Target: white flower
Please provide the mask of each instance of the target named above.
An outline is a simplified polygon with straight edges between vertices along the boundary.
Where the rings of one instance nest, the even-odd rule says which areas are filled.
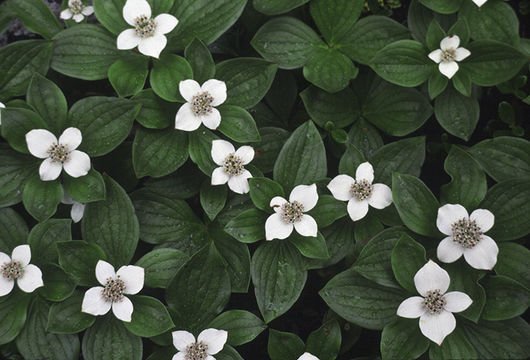
[[[78,23],[84,20],[84,16],[88,16],[94,13],[93,6],[85,6],[81,0],[68,0],[68,8],[64,10],[60,13],[60,18],[67,20],[72,18]]]
[[[72,205],[71,212],[71,217],[74,222],[74,223],[78,223],[82,218],[84,214],[85,207],[86,205],[82,203],[78,202],[74,200],[65,192],[63,194],[63,199],[60,201],[64,204],[68,205]]]
[[[317,357],[307,352],[306,352],[300,356],[297,360],[320,360]]]
[[[228,335],[227,331],[210,328],[201,332],[196,340],[192,333],[180,330],[172,332],[173,344],[179,352],[173,356],[172,360],[196,360],[194,359],[216,360],[213,356],[221,351],[226,343]]]
[[[358,166],[356,170],[355,179],[350,176],[342,174],[335,177],[327,186],[335,199],[343,201],[348,201],[347,210],[352,220],[355,221],[362,219],[368,213],[369,205],[377,209],[382,209],[388,206],[392,203],[392,194],[391,190],[387,185],[378,183],[372,184],[374,177],[374,171],[372,165],[368,162],[364,162]]]
[[[177,18],[169,14],[161,14],[152,19],[151,8],[149,4],[146,0],[127,0],[123,10],[123,16],[126,22],[135,28],[125,30],[120,33],[117,39],[117,48],[121,50],[127,50],[132,49],[138,46],[139,52],[147,56],[158,58],[160,54],[167,44],[167,38],[163,35],[172,31],[178,23]]]
[[[479,7],[480,7],[486,3],[488,1],[486,0],[473,0],[474,3]]]
[[[1,101],[0,104],[0,109],[5,108],[5,106]],[[1,109],[0,111],[0,126],[1,124]]]
[[[465,310],[472,304],[472,300],[467,294],[456,291],[446,293],[450,283],[450,279],[448,273],[430,259],[414,276],[414,282],[417,290],[421,297],[417,296],[411,297],[403,301],[399,306],[396,315],[407,318],[420,318],[419,325],[421,332],[428,338],[439,345],[443,342],[444,338],[448,335],[455,329],[456,323],[455,316],[451,313],[457,313]]]
[[[459,49],[460,40],[457,35],[450,35],[441,40],[439,49],[432,51],[428,56],[430,59],[439,64],[439,71],[448,78],[451,79],[458,70],[459,68],[457,61],[461,61],[471,55],[470,51],[461,47]]]
[[[80,130],[71,126],[65,130],[59,138],[59,141],[50,131],[43,129],[30,130],[25,136],[28,148],[31,154],[38,158],[45,159],[42,163],[39,169],[40,178],[44,181],[54,180],[58,178],[63,167],[67,174],[75,178],[83,176],[87,174],[90,168],[90,158],[86,153],[76,150],[82,141],[82,136]]]
[[[213,140],[212,143],[211,155],[214,162],[221,166],[213,170],[211,182],[212,185],[221,185],[227,183],[230,189],[235,192],[240,194],[249,193],[249,188],[248,179],[252,177],[251,173],[243,167],[251,162],[254,157],[254,149],[249,146],[242,146],[236,152],[233,145],[227,141],[223,140]]]
[[[176,115],[175,124],[176,129],[187,131],[193,131],[199,128],[202,122],[208,128],[214,130],[218,127],[221,121],[221,117],[220,112],[214,107],[223,103],[227,97],[227,91],[226,84],[222,81],[214,79],[207,80],[201,87],[195,80],[190,79],[179,82],[179,90],[186,103],[181,106]]]
[[[0,251],[0,297],[9,294],[13,288],[16,279],[19,288],[26,293],[30,293],[39,287],[43,286],[42,273],[38,267],[32,264],[29,264],[31,259],[31,251],[29,245],[19,245],[13,249],[11,257]]]
[[[317,224],[313,217],[303,213],[314,208],[318,201],[318,196],[316,184],[308,185],[298,185],[292,190],[289,197],[289,201],[279,196],[272,198],[269,205],[274,209],[275,213],[269,216],[265,224],[266,236],[266,240],[281,239],[287,238],[295,228],[297,232],[303,236],[316,237],[318,230]]]
[[[491,270],[495,266],[499,250],[497,245],[492,238],[483,234],[493,227],[494,223],[494,216],[489,210],[481,209],[475,209],[469,217],[467,210],[461,205],[456,204],[447,204],[439,208],[437,218],[437,226],[440,232],[448,236],[439,243],[437,250],[437,255],[440,261],[447,263],[452,263],[458,259],[463,255],[468,264],[476,269]]]
[[[119,319],[126,322],[130,322],[133,309],[133,304],[124,294],[135,295],[143,288],[144,282],[144,268],[138,266],[130,265],[120,267],[116,273],[113,266],[107,262],[99,260],[96,266],[95,272],[97,280],[102,286],[91,287],[85,294],[82,304],[82,312],[88,313],[94,315],[104,315],[112,308],[114,315]]]

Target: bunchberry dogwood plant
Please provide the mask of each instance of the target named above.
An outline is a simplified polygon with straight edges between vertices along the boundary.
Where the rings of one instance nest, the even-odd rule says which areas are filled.
[[[479,7],[480,7],[486,3],[488,1],[486,0],[473,0],[474,3]]]
[[[229,188],[236,193],[244,194],[249,192],[248,180],[253,175],[243,167],[250,163],[254,157],[254,149],[249,146],[242,146],[236,151],[233,145],[227,141],[223,140],[214,140],[212,143],[211,155],[214,162],[219,166],[212,172],[211,185],[220,185],[228,183]]]
[[[61,203],[68,205],[72,205],[70,213],[70,216],[74,223],[78,223],[82,218],[83,217],[86,205],[82,203],[78,202],[74,200],[66,193],[64,193]]]
[[[20,245],[14,248],[10,256],[0,251],[0,296],[4,296],[8,294],[13,290],[15,282],[16,282],[20,290],[26,293],[30,293],[43,286],[42,273],[38,267],[30,263],[31,259],[31,250],[29,245]]]
[[[5,108],[5,103],[4,105],[1,101],[0,104],[0,126],[1,124],[1,109],[4,108]]]
[[[297,360],[320,360],[317,357],[307,352],[306,352],[300,356]]]
[[[450,35],[441,40],[440,44],[440,48],[433,51],[428,55],[431,60],[439,64],[438,68],[440,72],[449,79],[450,79],[456,74],[459,69],[458,63],[472,54],[467,48],[459,47],[460,43],[460,38],[456,35]]]
[[[60,13],[60,18],[66,20],[72,19],[78,23],[84,20],[84,18],[89,16],[93,14],[94,12],[93,6],[88,6],[84,4],[82,0],[68,0],[68,7]]]
[[[219,330],[210,328],[202,331],[201,332],[196,339],[193,334],[183,330],[175,331],[171,333],[173,340],[173,346],[179,351],[173,356],[172,360],[216,360],[212,355],[215,355],[221,351],[227,341],[228,336],[228,332],[224,330]]]

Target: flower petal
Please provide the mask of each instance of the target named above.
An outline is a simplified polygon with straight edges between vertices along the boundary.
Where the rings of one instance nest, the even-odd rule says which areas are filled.
[[[234,154],[235,150],[234,146],[229,142],[224,140],[213,140],[212,142],[211,155],[214,162],[218,165],[222,166],[224,163],[224,161],[229,154]]]
[[[80,23],[84,18],[83,14],[76,14],[72,16],[73,20],[77,23]]]
[[[133,26],[135,25],[134,21],[138,16],[144,15],[148,18],[151,18],[151,8],[149,4],[146,0],[128,0],[124,6],[122,14],[125,20],[129,25]]]
[[[73,14],[73,12],[68,8],[61,11],[60,16],[61,19],[67,20],[72,18]]]
[[[183,352],[186,351],[187,346],[196,342],[195,338],[192,334],[187,331],[180,330],[178,331],[174,331],[170,334],[172,334],[173,344],[176,349]]]
[[[5,263],[11,261],[11,257],[5,253],[1,252],[0,253],[0,266]]]
[[[491,229],[493,227],[495,218],[493,214],[489,210],[483,209],[477,209],[472,212],[470,216],[470,220],[474,220],[481,229],[482,232],[484,233]]]
[[[445,294],[444,296],[446,301],[445,310],[450,312],[455,313],[461,312],[467,309],[473,302],[471,298],[466,294],[462,292],[457,291],[453,291]]]
[[[399,306],[397,310],[397,315],[401,317],[408,318],[417,318],[421,316],[425,313],[425,308],[423,304],[425,298],[417,296],[413,296],[415,297],[410,297],[404,300]]]
[[[440,232],[446,235],[453,235],[452,224],[461,219],[469,217],[467,210],[461,205],[457,204],[446,204],[438,209],[437,220],[437,226]]]
[[[19,288],[23,291],[27,293],[31,293],[36,289],[43,286],[42,273],[40,269],[36,266],[32,264],[28,264],[30,265],[25,266],[23,276],[17,279],[17,284]]]
[[[270,206],[275,212],[279,212],[283,211],[281,209],[282,205],[288,202],[287,200],[280,196],[276,196],[272,198],[270,202]]]
[[[291,192],[289,198],[289,202],[297,201],[301,203],[304,207],[303,212],[306,212],[314,208],[318,201],[318,196],[316,184],[310,185],[299,185],[294,188]]]
[[[488,1],[486,0],[473,0],[474,3],[479,7],[480,7]]]
[[[156,25],[156,33],[165,34],[166,34],[170,32],[177,26],[178,22],[179,22],[177,18],[172,15],[168,14],[160,14],[154,18]]]
[[[211,183],[211,185],[222,185],[228,182],[230,178],[229,174],[225,172],[223,167],[218,167],[212,172]]]
[[[437,344],[441,345],[445,337],[451,333],[455,329],[456,325],[456,320],[453,314],[447,311],[443,311],[443,312],[439,314],[431,315],[428,313],[423,314],[420,318],[419,325],[422,334]]]
[[[97,264],[96,263],[95,274],[96,278],[101,285],[105,285],[108,279],[110,278],[114,279],[116,277],[116,273],[114,267],[109,263],[103,260],[99,260]]]
[[[175,124],[175,128],[180,130],[187,131],[193,131],[199,128],[201,124],[200,118],[195,115],[192,110],[192,107],[190,103],[184,103],[179,109],[176,115]]]
[[[304,214],[301,219],[300,221],[294,223],[294,226],[296,230],[300,235],[305,236],[316,237],[318,233],[318,226],[316,222],[312,216],[305,214]]]
[[[367,199],[369,205],[377,209],[382,209],[388,207],[392,202],[392,193],[391,189],[386,184],[373,184],[373,190],[371,195],[369,199]]]
[[[471,52],[468,50],[464,48],[457,48],[455,51],[455,60],[457,61],[461,61],[471,55]]]
[[[438,66],[440,72],[449,79],[451,79],[458,70],[459,69],[459,65],[454,61],[450,61],[452,62],[440,62]]]
[[[75,202],[72,207],[71,210],[71,217],[74,222],[74,223],[78,223],[82,218],[84,214],[85,206],[86,205],[78,202]]]
[[[0,297],[4,296],[8,294],[12,291],[13,288],[15,283],[14,281],[10,281],[5,278],[2,276],[0,276]],[[3,262],[0,262],[0,266],[2,263]]]
[[[373,182],[374,178],[374,171],[372,165],[368,162],[364,162],[357,167],[356,172],[355,179],[358,183],[362,180],[366,180],[371,183]]]
[[[428,54],[428,57],[433,61],[437,63],[440,63],[442,60],[442,56],[443,52],[441,49],[437,49]]]
[[[293,224],[289,224],[283,221],[280,213],[276,213],[269,216],[265,224],[266,240],[280,239],[284,239],[288,237],[292,232],[294,227]]]
[[[235,155],[241,158],[243,166],[244,165],[246,165],[252,161],[255,155],[255,153],[254,149],[250,146],[241,146],[235,153]]]
[[[210,79],[201,85],[201,90],[209,92],[213,96],[213,100],[211,104],[213,106],[217,106],[225,102],[227,95],[227,88],[225,82],[215,79]]]
[[[116,274],[120,279],[124,281],[125,285],[124,293],[133,295],[138,293],[142,289],[144,285],[144,280],[145,272],[143,267],[132,265],[124,266],[119,268]]]
[[[134,308],[132,302],[127,297],[123,297],[121,301],[113,302],[112,305],[112,310],[116,318],[125,322],[130,322]]]
[[[486,235],[482,235],[480,240],[474,247],[470,248],[464,248],[464,257],[467,263],[471,266],[476,269],[487,270],[491,270],[495,265],[497,261],[497,257],[499,250],[497,245],[494,240],[490,237]]]
[[[39,168],[39,173],[41,180],[46,181],[50,181],[54,180],[58,178],[62,170],[63,166],[60,162],[55,162],[50,158],[46,158],[41,164]]]
[[[441,50],[453,49],[457,49],[459,47],[460,41],[459,37],[456,35],[450,35],[441,40],[440,45]]]
[[[219,330],[211,328],[204,330],[198,335],[197,341],[200,342],[202,341],[208,348],[206,352],[210,355],[214,355],[222,350],[227,340],[228,335],[227,331],[223,330]]]
[[[139,44],[141,39],[136,33],[134,29],[126,29],[119,34],[117,38],[117,48],[120,50],[127,50],[135,48]]]
[[[93,6],[85,6],[82,11],[82,14],[86,16],[89,16],[93,14],[94,13],[94,9]]]
[[[46,159],[49,155],[48,151],[53,144],[57,144],[57,139],[54,134],[44,129],[36,129],[28,132],[25,136],[28,149],[30,153],[37,158]]]
[[[317,357],[307,352],[306,352],[300,356],[297,360],[320,360]]]
[[[68,127],[70,128],[65,129],[61,135],[58,140],[59,144],[65,145],[67,146],[69,151],[72,151],[76,149],[81,144],[82,140],[82,136],[81,132],[78,128],[72,127]]]
[[[443,295],[447,290],[450,283],[450,278],[447,272],[434,262],[430,260],[415,274],[414,279],[415,286],[419,294],[425,297],[429,291],[435,290],[439,290]]]
[[[186,353],[183,351],[176,353],[172,358],[172,360],[186,360]]]
[[[87,175],[90,169],[91,165],[89,156],[84,152],[76,150],[69,153],[69,158],[63,165],[66,173],[75,178]]]
[[[200,117],[201,122],[208,128],[212,130],[216,130],[219,125],[221,121],[221,115],[219,111],[215,108],[212,108],[210,113],[206,115]]]
[[[12,260],[20,262],[23,267],[27,266],[30,262],[31,258],[31,253],[30,246],[26,244],[24,245],[20,245],[14,248],[12,252],[11,258]]]
[[[98,315],[103,315],[107,313],[111,309],[112,303],[104,300],[102,296],[103,287],[97,286],[99,287],[93,287],[86,291],[83,300],[82,304],[81,311],[87,313],[97,316]]]
[[[347,210],[350,217],[353,221],[357,221],[365,217],[368,211],[369,205],[368,201],[367,200],[359,201],[354,197],[349,200],[349,201],[347,205]]]
[[[228,185],[230,189],[236,193],[241,194],[245,194],[249,192],[249,188],[248,179],[252,178],[252,174],[247,170],[244,170],[242,174],[234,176],[231,176],[228,181]]]
[[[452,236],[448,236],[442,240],[439,244],[437,248],[437,256],[439,260],[445,263],[451,263],[459,259],[464,253],[464,249],[461,245],[454,241]]]
[[[340,174],[331,180],[327,187],[330,191],[335,199],[343,201],[349,201],[353,197],[351,192],[351,188],[355,181],[350,175]]]
[[[201,87],[198,82],[192,79],[186,79],[188,80],[183,80],[179,82],[179,91],[181,95],[186,101],[191,103],[193,101],[193,97],[198,94],[201,93]]]
[[[167,39],[164,35],[160,34],[154,34],[153,36],[141,39],[138,46],[138,51],[144,55],[153,57],[158,59],[161,53],[167,44]]]

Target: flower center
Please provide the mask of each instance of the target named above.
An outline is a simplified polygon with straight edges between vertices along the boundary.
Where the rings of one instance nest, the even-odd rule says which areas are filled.
[[[81,0],[71,0],[69,4],[69,8],[72,13],[76,15],[81,13],[84,8],[84,5]]]
[[[450,49],[443,50],[441,60],[442,58],[442,62],[451,62],[455,60],[456,56],[456,50],[452,48]]]
[[[105,301],[110,302],[117,302],[121,301],[124,297],[124,291],[126,288],[124,281],[119,278],[119,276],[114,279],[109,277],[106,282],[104,289],[102,291],[102,295]]]
[[[226,157],[223,163],[223,168],[226,173],[231,176],[234,176],[242,174],[245,169],[242,163],[242,159],[234,154],[235,153],[231,153],[226,156]]]
[[[212,112],[212,108],[213,108],[211,104],[214,99],[212,95],[207,91],[204,92],[197,95],[193,96],[191,106],[192,104],[192,109],[193,113],[197,116],[203,116],[208,114]]]
[[[69,150],[67,146],[62,144],[53,143],[48,150],[49,157],[51,158],[53,162],[58,162],[63,163],[69,160]]]
[[[466,248],[471,248],[475,246],[481,239],[482,231],[480,227],[476,223],[474,220],[470,220],[466,218],[462,218],[456,222],[451,225],[453,233],[453,241],[457,242],[462,246]]]
[[[373,191],[373,185],[368,181],[363,179],[363,180],[354,183],[351,187],[351,193],[358,201],[362,201],[368,199],[371,195]]]
[[[282,212],[281,216],[284,222],[292,224],[293,223],[301,221],[303,215],[304,207],[299,201],[294,201],[290,203],[284,203],[281,208]]]
[[[136,35],[140,37],[140,38],[144,38],[153,36],[155,32],[157,24],[153,18],[148,18],[148,17],[144,15],[140,15],[134,20],[135,28]]]
[[[204,360],[209,356],[206,352],[209,346],[205,344],[201,341],[196,343],[191,344],[186,347],[186,351],[185,360]]]
[[[424,298],[423,305],[429,314],[433,315],[434,314],[439,314],[443,311],[445,304],[446,306],[446,301],[445,297],[441,294],[439,289],[435,289],[437,290],[432,290],[427,292],[427,296]]]
[[[12,260],[12,261],[4,263],[0,268],[0,271],[3,277],[9,281],[12,281],[19,278],[23,276],[24,270],[22,265],[20,262]]]

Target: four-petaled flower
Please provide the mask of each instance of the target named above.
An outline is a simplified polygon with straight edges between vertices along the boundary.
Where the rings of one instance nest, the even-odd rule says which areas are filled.
[[[195,80],[189,79],[180,81],[179,86],[180,95],[187,101],[179,109],[176,115],[175,124],[176,129],[187,131],[193,131],[199,128],[202,122],[208,128],[214,130],[218,127],[221,121],[221,113],[214,107],[223,103],[227,97],[227,91],[226,84],[222,81],[214,79],[207,80],[201,87]]]
[[[397,312],[397,316],[408,318],[420,318],[419,325],[421,332],[429,339],[439,345],[443,342],[444,338],[452,332],[456,326],[456,319],[452,313],[456,313],[466,310],[472,303],[471,298],[465,293],[454,291],[446,293],[450,283],[450,278],[447,272],[430,259],[414,276],[414,281],[416,289],[421,296],[415,296],[405,299],[399,306]]]
[[[388,206],[392,203],[392,194],[391,190],[387,185],[378,183],[372,184],[374,177],[374,171],[372,165],[368,162],[364,162],[357,167],[354,180],[351,176],[342,174],[335,177],[327,186],[335,199],[343,201],[348,201],[347,208],[348,213],[353,221],[359,220],[366,216],[369,208],[369,205],[377,209],[382,209]]]
[[[1,124],[1,109],[4,108],[5,108],[5,106],[1,101],[0,103],[0,126]]]
[[[71,212],[71,219],[75,222],[73,223],[78,223],[82,218],[84,214],[85,207],[86,205],[82,203],[78,202],[74,200],[65,192],[63,194],[63,199],[60,201],[64,204],[68,205],[72,205]]]
[[[193,334],[182,330],[172,332],[173,344],[179,352],[173,356],[172,360],[215,360],[215,357],[211,356],[220,352],[223,348],[227,340],[228,335],[227,331],[210,328],[201,332],[196,340]]]
[[[0,251],[0,297],[9,294],[14,287],[15,279],[19,288],[26,293],[30,293],[39,287],[43,286],[42,273],[38,267],[30,263],[31,257],[30,245],[19,245],[13,249],[11,257]]]
[[[274,209],[275,213],[269,216],[265,224],[266,240],[281,239],[287,238],[292,232],[294,227],[299,234],[303,236],[317,237],[318,228],[317,224],[313,217],[304,213],[314,208],[318,201],[318,196],[316,184],[310,185],[297,185],[291,192],[288,201],[282,197],[278,196],[271,199],[270,206]]]
[[[223,140],[213,140],[212,143],[211,155],[213,160],[219,167],[214,170],[212,174],[211,185],[221,185],[227,183],[230,189],[235,192],[240,194],[249,193],[249,188],[248,179],[252,177],[251,173],[243,167],[251,162],[254,157],[254,149],[249,146],[242,146],[236,152],[233,145],[227,141]]]
[[[488,1],[486,0],[473,0],[474,3],[479,7],[480,7],[486,3]]]
[[[437,250],[437,255],[440,261],[447,263],[451,263],[459,259],[463,254],[467,263],[474,268],[478,269],[489,270],[493,269],[497,261],[497,257],[499,250],[497,245],[492,238],[483,234],[493,227],[494,223],[494,216],[489,210],[481,209],[476,209],[469,216],[467,211],[462,205],[454,204],[447,204],[439,208],[437,219],[437,226],[440,232],[448,236],[439,243]]]
[[[120,267],[116,273],[114,268],[111,264],[99,259],[95,269],[96,278],[102,286],[93,287],[86,291],[82,304],[82,312],[88,313],[96,316],[106,314],[111,308],[115,316],[119,319],[126,322],[130,322],[133,311],[133,304],[124,294],[132,295],[136,294],[143,288],[144,282],[144,268],[138,266],[130,265]]]
[[[85,6],[81,0],[68,0],[68,8],[64,10],[60,13],[60,18],[65,20],[72,19],[78,23],[83,21],[84,17],[93,14],[94,12],[93,6]]]
[[[50,131],[43,129],[37,129],[29,131],[25,136],[29,152],[34,156],[38,158],[45,159],[41,164],[39,171],[41,180],[46,181],[54,180],[58,178],[63,168],[71,176],[75,178],[87,175],[90,168],[90,158],[86,153],[76,150],[82,141],[82,135],[79,129],[71,127],[65,130],[59,138],[59,141]]]
[[[309,353],[310,352],[306,352],[300,356],[297,360],[320,360],[317,357]]]
[[[127,29],[121,32],[117,39],[117,48],[121,50],[127,50],[132,49],[138,46],[139,52],[147,56],[158,58],[160,54],[167,44],[167,38],[163,35],[172,31],[178,25],[178,20],[173,15],[167,14],[161,14],[152,19],[151,5],[145,0],[127,0],[123,10],[123,17],[128,24],[134,27],[133,29]]]
[[[455,75],[459,68],[457,62],[461,61],[471,55],[470,51],[462,47],[458,47],[460,43],[460,38],[456,35],[450,35],[441,40],[440,45],[440,49],[437,49],[429,53],[428,57],[435,62],[439,64],[438,67],[440,72],[445,76],[450,79]]]

